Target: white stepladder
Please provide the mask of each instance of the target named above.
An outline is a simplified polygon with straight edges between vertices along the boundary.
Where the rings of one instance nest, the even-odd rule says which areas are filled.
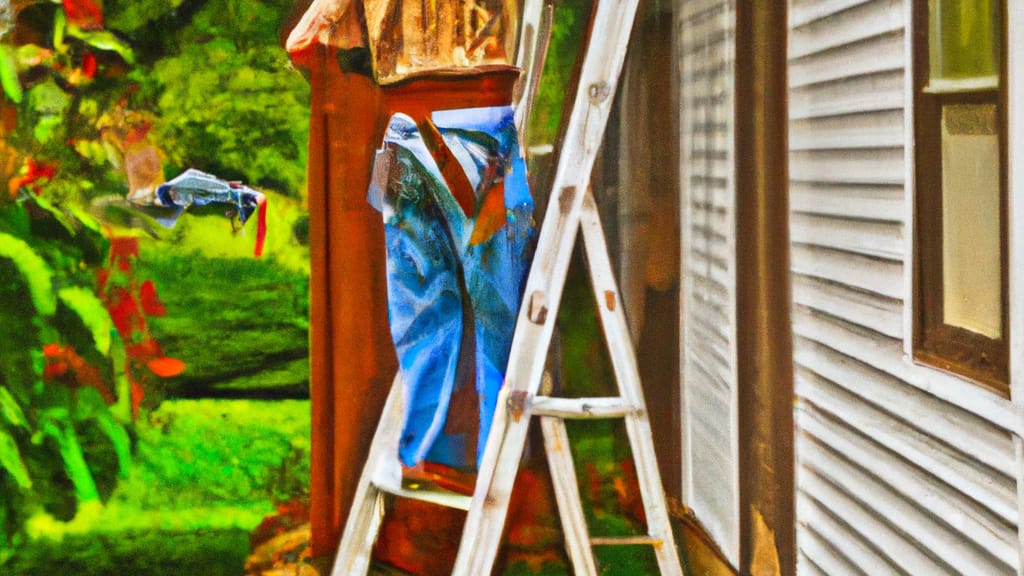
[[[641,388],[637,364],[597,208],[589,186],[590,174],[604,133],[637,5],[637,0],[598,0],[577,90],[539,239],[515,330],[505,382],[500,394],[472,497],[431,490],[408,490],[402,487],[397,453],[402,421],[401,381],[396,377],[370,449],[340,543],[331,576],[353,576],[366,574],[384,513],[384,495],[391,494],[468,511],[453,572],[457,576],[485,576],[490,574],[499,548],[512,491],[526,441],[531,416],[539,416],[568,554],[577,575],[597,575],[597,565],[591,548],[596,545],[652,545],[661,574],[682,575],[656,460],[652,435]],[[618,538],[591,537],[588,533],[564,419],[623,418],[635,462],[647,526],[647,535]],[[570,399],[539,395],[548,351],[576,238],[581,229],[591,278],[620,396]]]

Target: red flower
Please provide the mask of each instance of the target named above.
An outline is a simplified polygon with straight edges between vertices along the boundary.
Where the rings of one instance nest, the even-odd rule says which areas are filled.
[[[12,196],[16,194],[21,187],[31,187],[32,191],[37,195],[41,192],[41,185],[36,183],[41,180],[50,180],[56,175],[56,167],[52,165],[36,161],[32,158],[27,158],[25,165],[22,170],[22,175],[12,178],[8,183],[9,192]]]
[[[112,320],[121,338],[125,340],[129,340],[136,326],[140,325],[142,320],[139,315],[139,311],[135,301],[126,289],[122,288],[115,288],[108,295],[106,304]]]
[[[163,378],[169,378],[180,374],[185,368],[185,364],[178,359],[167,357],[162,357],[151,360],[147,363],[147,367],[156,375]]]
[[[43,374],[44,379],[50,379],[62,376],[66,374],[68,369],[67,363],[63,361],[57,361],[55,362],[50,362],[45,366]]]
[[[139,256],[138,239],[134,237],[114,237],[110,239],[110,264],[116,263],[121,271],[129,272],[131,268],[131,257],[138,258]]]
[[[133,421],[137,420],[139,408],[143,399],[144,399],[145,393],[144,389],[136,382],[132,380],[130,394],[132,418]]]
[[[140,288],[140,296],[142,311],[149,316],[165,316],[167,312],[165,307],[158,297],[155,285],[151,280],[145,280]]]
[[[126,347],[126,354],[133,359],[141,361],[147,361],[150,359],[163,357],[163,353],[157,341],[150,337],[137,344],[131,344]]]
[[[72,24],[86,30],[95,30],[103,27],[103,13],[101,4],[90,0],[63,0],[64,11],[68,21]]]
[[[83,56],[81,69],[84,76],[90,79],[94,78],[97,71],[97,61],[95,56],[91,53],[87,53]]]

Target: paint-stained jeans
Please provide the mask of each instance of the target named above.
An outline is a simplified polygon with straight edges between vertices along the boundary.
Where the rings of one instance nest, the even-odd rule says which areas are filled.
[[[385,226],[389,320],[401,370],[405,417],[398,453],[403,463],[412,466],[424,460],[462,469],[473,469],[483,451],[507,365],[511,341],[534,244],[533,202],[530,196],[511,107],[503,106],[434,112],[430,118],[433,156],[418,125],[406,114],[393,115],[375,163],[368,201],[381,211]],[[444,175],[458,167],[472,195],[456,199]],[[446,159],[452,166],[439,166],[436,156]]]

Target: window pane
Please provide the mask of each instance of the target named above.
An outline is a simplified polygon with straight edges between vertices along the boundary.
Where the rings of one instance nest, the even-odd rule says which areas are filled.
[[[930,75],[932,80],[975,79],[998,76],[999,68],[1000,17],[999,0],[929,0],[930,14]]]
[[[996,106],[992,104],[943,106],[942,127],[943,276],[944,322],[996,339],[1002,337],[1000,209],[1000,158]]]

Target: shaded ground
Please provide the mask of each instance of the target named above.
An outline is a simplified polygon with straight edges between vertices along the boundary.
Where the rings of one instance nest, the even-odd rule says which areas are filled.
[[[160,293],[169,313],[151,323],[153,332],[167,354],[185,360],[187,369],[179,376],[165,382],[167,396],[186,398],[308,398],[308,277],[303,273],[291,271],[270,260],[202,257],[196,254],[161,254],[151,251],[146,254],[145,272],[159,287],[169,287]]]

